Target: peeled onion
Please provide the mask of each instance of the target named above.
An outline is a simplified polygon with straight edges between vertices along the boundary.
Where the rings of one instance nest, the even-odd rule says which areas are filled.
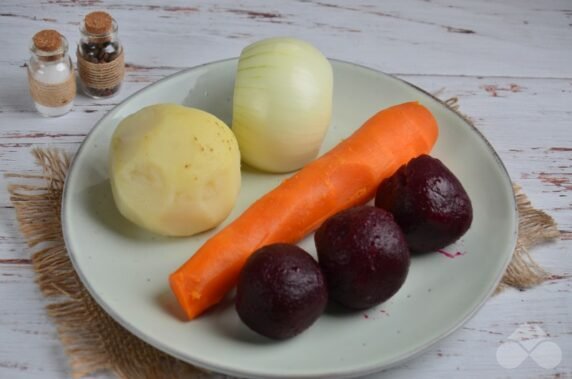
[[[300,168],[316,157],[331,121],[333,88],[333,75],[330,63],[321,52],[307,42],[290,38],[273,38],[259,41],[246,47],[242,52],[239,60],[234,91],[232,128],[238,141],[243,161],[249,165],[269,172],[289,172]]]

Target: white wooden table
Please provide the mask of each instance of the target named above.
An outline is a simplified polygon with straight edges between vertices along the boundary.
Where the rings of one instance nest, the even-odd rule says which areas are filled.
[[[157,1],[46,0],[40,1],[2,0],[0,10],[0,173],[36,170],[29,150],[34,146],[58,146],[74,152],[96,121],[125,97],[163,77],[192,66],[238,55],[244,46],[263,37],[288,35],[305,39],[319,47],[327,56],[363,64],[398,76],[432,92],[440,91],[439,97],[459,96],[462,111],[469,115],[499,153],[515,182],[520,184],[536,206],[547,211],[558,221],[563,240],[535,249],[533,255],[555,278],[528,291],[509,290],[491,299],[464,327],[407,364],[369,378],[450,377],[476,378],[491,377],[572,377],[572,4],[571,0],[450,1],[442,0],[344,1],[340,0],[260,1],[168,1],[168,5]],[[123,92],[111,100],[97,101],[78,95],[74,111],[62,118],[46,119],[36,113],[28,93],[25,64],[32,35],[42,28],[57,28],[75,47],[79,22],[88,11],[107,9],[118,21],[129,67]],[[18,231],[14,213],[5,190],[6,180],[1,178],[0,187],[0,378],[65,378],[70,374],[53,325],[44,313],[45,302],[36,287],[27,249]],[[497,361],[497,349],[520,325],[541,327],[562,352],[561,364],[550,370],[542,367],[529,358],[517,368],[506,369]]]

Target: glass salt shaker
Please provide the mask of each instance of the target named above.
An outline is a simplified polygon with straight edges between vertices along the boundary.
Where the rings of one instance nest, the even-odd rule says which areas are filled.
[[[118,36],[118,24],[107,12],[93,12],[86,15],[80,27],[81,36],[77,51],[78,71],[82,91],[87,95],[93,98],[107,98],[116,94],[120,90],[124,75],[124,57],[123,48]]]
[[[34,101],[37,111],[44,116],[51,117],[64,115],[71,110],[76,93],[76,85],[72,61],[68,54],[68,44],[66,38],[55,30],[42,30],[34,35],[30,46],[31,56],[27,66],[30,93]]]

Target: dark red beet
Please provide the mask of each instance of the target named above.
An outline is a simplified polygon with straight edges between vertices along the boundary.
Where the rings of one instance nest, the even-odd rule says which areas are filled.
[[[393,214],[396,221],[403,230],[412,253],[422,253],[440,249],[458,240],[469,228],[472,222],[472,207],[471,202],[464,188],[452,172],[439,160],[426,155],[421,155],[400,168],[395,174],[381,183],[377,191],[375,202],[376,206],[387,210]]]
[[[365,309],[385,301],[395,294],[405,281],[409,269],[410,255],[403,233],[393,219],[391,214],[381,209],[370,206],[359,206],[339,212],[325,221],[315,234],[315,241],[320,266],[326,278],[330,298],[347,307],[355,309]]]
[[[324,278],[317,262],[307,252],[295,245],[285,244],[272,244],[258,250],[249,258],[240,275],[237,287],[236,304],[236,309],[241,320],[250,328],[260,334],[273,339],[284,339],[292,337],[300,333],[309,327],[322,314],[327,303],[328,296]]]

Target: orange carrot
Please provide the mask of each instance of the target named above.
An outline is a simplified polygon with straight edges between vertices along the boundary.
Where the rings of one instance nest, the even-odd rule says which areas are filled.
[[[415,102],[409,102],[383,110],[371,117],[364,125],[326,154],[311,163],[255,202],[234,221],[211,238],[182,266],[170,276],[170,285],[180,304],[191,320],[219,301],[236,283],[240,272],[248,257],[258,248],[273,243],[295,243],[321,225],[327,218],[339,211],[364,202],[372,198],[380,182],[391,175],[402,165],[417,156],[429,152],[437,139],[438,131],[435,119],[427,109]]]

